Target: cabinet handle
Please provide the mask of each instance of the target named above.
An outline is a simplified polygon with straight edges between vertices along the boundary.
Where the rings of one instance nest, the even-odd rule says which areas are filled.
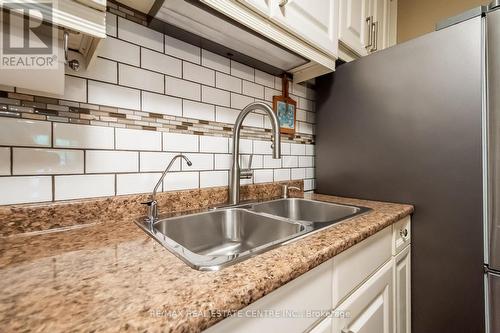
[[[366,18],[366,22],[368,27],[368,42],[366,46],[366,48],[370,48],[372,45],[372,33],[373,29],[372,28],[373,20],[373,16],[370,16]]]
[[[281,7],[282,7],[286,6],[289,0],[280,0],[279,5]]]
[[[372,52],[377,51],[378,47],[378,34],[379,22],[374,22],[372,23],[373,37],[373,46],[371,50],[370,51]]]
[[[400,235],[402,238],[406,238],[408,236],[408,232],[407,228],[400,230]]]
[[[355,333],[349,329],[343,329],[342,328],[341,333]]]

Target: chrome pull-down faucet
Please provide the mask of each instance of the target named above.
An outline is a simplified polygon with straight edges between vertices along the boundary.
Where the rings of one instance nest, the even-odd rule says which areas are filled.
[[[229,205],[237,205],[239,202],[240,180],[239,151],[239,147],[240,133],[243,121],[249,113],[255,110],[260,110],[265,112],[270,119],[272,128],[273,142],[271,146],[273,149],[273,158],[278,159],[281,157],[280,131],[278,119],[276,115],[268,105],[262,102],[253,102],[246,106],[240,113],[237,118],[234,126],[232,154],[232,164],[230,172],[229,201]]]
[[[156,184],[150,197],[151,199],[143,204],[148,205],[147,220],[151,225],[158,220],[158,211],[156,198],[156,194],[159,187],[168,172],[174,163],[179,157],[185,160],[188,166],[192,166],[192,162],[183,154],[179,154],[174,156],[162,174],[160,178]]]

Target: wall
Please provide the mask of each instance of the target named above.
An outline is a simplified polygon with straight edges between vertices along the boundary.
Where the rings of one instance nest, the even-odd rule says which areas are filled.
[[[397,39],[399,43],[412,39],[430,32],[434,31],[436,23],[442,20],[478,6],[489,4],[491,0],[398,0],[398,16]]]
[[[186,153],[194,163],[191,168],[177,162],[159,190],[174,190],[223,186],[227,186],[230,161],[232,126],[241,109],[250,102],[262,100],[271,105],[272,95],[280,95],[281,79],[154,31],[121,16],[120,12],[114,8],[114,14],[108,13],[108,36],[101,48],[94,67],[87,71],[75,72],[67,69],[65,97],[45,96],[21,89],[0,86],[0,204],[10,204],[53,201],[150,192],[171,157],[180,152]],[[298,101],[296,136],[282,136],[282,159],[274,160],[271,155],[270,123],[262,113],[250,114],[241,133],[242,167],[247,166],[249,155],[253,154],[254,183],[272,182],[304,178],[305,191],[314,189],[314,91],[301,85],[291,85],[291,97]]]

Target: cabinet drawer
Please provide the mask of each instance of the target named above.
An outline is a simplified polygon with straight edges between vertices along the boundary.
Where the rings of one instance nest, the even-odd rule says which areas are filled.
[[[393,225],[393,255],[397,254],[409,244],[411,243],[411,223],[410,216],[407,216]]]
[[[333,258],[334,267],[333,278],[333,307],[337,306],[340,302],[361,284],[380,267],[391,258],[391,250],[392,226],[390,226],[373,235],[338,255]]]
[[[236,316],[225,319],[205,331],[211,333],[225,333],[236,332],[240,333],[271,332],[296,333],[303,332],[315,323],[322,313],[316,312],[312,315],[306,315],[311,311],[329,311],[332,307],[332,287],[331,283],[333,266],[332,259],[324,263],[274,291],[241,310]]]

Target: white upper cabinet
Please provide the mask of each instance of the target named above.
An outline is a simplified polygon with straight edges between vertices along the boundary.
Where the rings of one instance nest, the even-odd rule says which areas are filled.
[[[343,43],[345,46],[359,55],[363,56],[368,54],[367,48],[370,44],[370,39],[371,23],[372,19],[369,14],[370,12],[370,0],[339,0],[339,41]]]
[[[288,30],[331,56],[337,57],[338,49],[338,10],[336,4],[336,0],[317,0],[313,2],[309,0],[282,0],[278,2],[276,9],[271,11],[271,13],[273,19]]]
[[[357,56],[363,56],[378,51],[395,44],[397,0],[339,0],[339,41],[345,49]]]
[[[336,0],[317,0],[313,2],[306,0],[240,0],[240,2],[255,11],[267,18],[274,23],[325,53],[336,58],[338,47],[338,10]]]

